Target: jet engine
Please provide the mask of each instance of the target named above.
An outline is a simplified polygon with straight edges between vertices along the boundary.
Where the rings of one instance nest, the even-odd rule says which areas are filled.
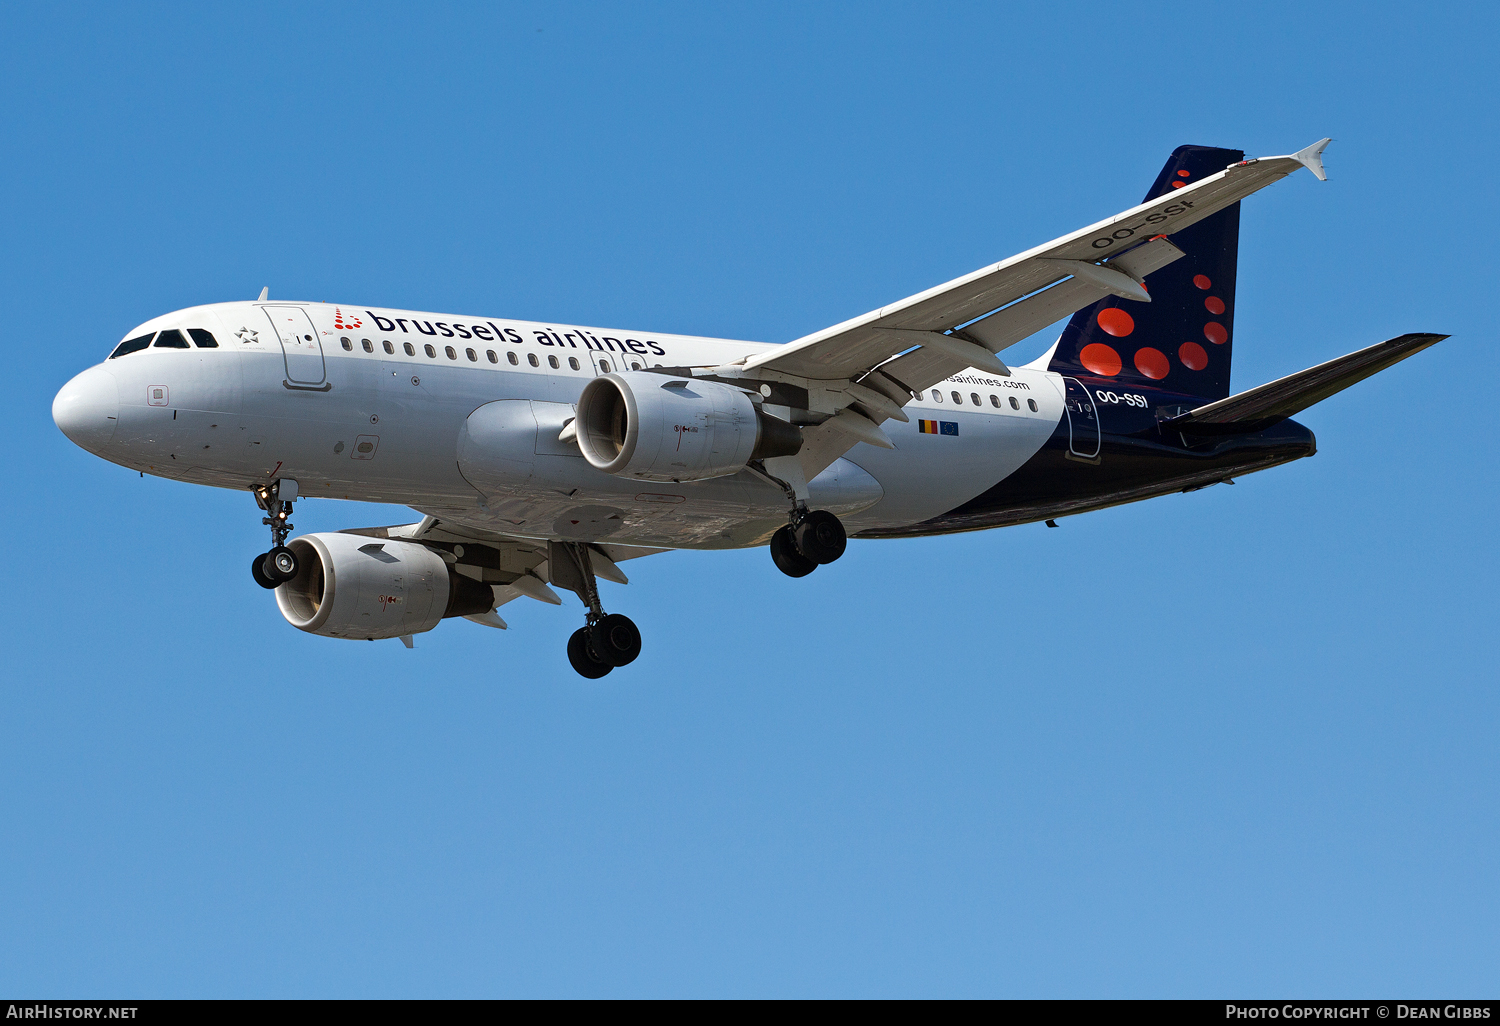
[[[586,385],[578,402],[575,430],[580,450],[592,467],[617,476],[656,481],[699,481],[736,474],[752,459],[796,454],[802,441],[798,427],[760,412],[744,391],[721,383],[642,372],[627,372],[596,377]]]
[[[386,639],[430,631],[442,618],[487,613],[494,605],[493,588],[453,571],[435,551],[415,542],[339,533],[316,533],[295,538],[288,543],[298,560],[297,576],[275,588],[278,605],[285,619],[299,629],[322,636],[363,640]]]

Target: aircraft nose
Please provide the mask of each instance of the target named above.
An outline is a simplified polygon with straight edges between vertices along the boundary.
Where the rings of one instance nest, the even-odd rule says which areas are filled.
[[[52,408],[54,423],[72,442],[89,451],[96,452],[111,440],[118,422],[119,398],[117,383],[113,374],[102,366],[94,366],[74,377],[56,395]]]

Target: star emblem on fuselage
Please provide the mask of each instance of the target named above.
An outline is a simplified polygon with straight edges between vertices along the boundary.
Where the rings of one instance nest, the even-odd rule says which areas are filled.
[[[242,327],[239,331],[234,334],[241,339],[242,343],[254,343],[258,342],[258,332],[247,327]]]

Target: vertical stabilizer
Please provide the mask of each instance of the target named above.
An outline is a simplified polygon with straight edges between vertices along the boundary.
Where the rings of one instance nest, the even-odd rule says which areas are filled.
[[[1110,297],[1077,312],[1065,328],[1048,368],[1061,374],[1129,385],[1155,386],[1213,401],[1229,395],[1240,209],[1237,203],[1169,237],[1186,255],[1145,277],[1150,303]],[[1185,144],[1174,151],[1144,199],[1149,202],[1245,159],[1242,151]]]

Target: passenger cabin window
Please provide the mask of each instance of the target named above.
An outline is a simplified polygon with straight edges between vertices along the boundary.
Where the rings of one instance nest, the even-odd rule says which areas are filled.
[[[1020,405],[1018,399],[1014,396],[1010,396],[1009,401],[1010,405],[1013,410],[1020,410]]]
[[[1033,412],[1039,412],[1038,405],[1034,399],[1028,399],[1027,401],[1029,409]]]
[[[512,365],[518,365],[519,361],[516,353],[510,350],[507,354],[508,362]],[[492,352],[490,356],[494,356]]]
[[[412,343],[408,342],[403,343],[403,349],[407,356],[415,356],[416,352]]]
[[[475,350],[471,348],[467,348],[465,351],[467,357],[470,362],[477,362],[478,358]]]
[[[555,355],[549,355],[548,360],[549,366],[553,369],[559,369],[559,361]]]
[[[191,347],[180,330],[173,329],[159,333],[154,344],[155,348],[187,349]]]
[[[982,401],[977,393],[971,393],[971,398],[973,405],[978,406],[982,406]]]
[[[960,405],[962,404],[962,395],[956,391],[952,391],[950,394],[955,404]]]
[[[154,336],[153,334],[148,334],[124,341],[118,345],[109,358],[113,359],[143,350],[149,346]]]
[[[600,373],[609,373],[611,369],[609,361],[602,359],[599,362]]]
[[[394,349],[393,344],[389,341],[382,341],[382,348],[386,354],[394,354]]]
[[[437,354],[435,348],[432,344],[424,344],[424,350],[428,358],[431,358],[435,359]]]
[[[457,360],[457,354],[455,348],[451,346],[445,346],[445,355],[451,360]]]
[[[527,357],[529,364],[533,367],[537,367],[540,365],[536,354],[528,352]]]
[[[942,403],[943,399],[940,391],[936,389],[932,389],[932,400],[936,403]]]
[[[341,347],[346,351],[352,351],[353,346],[351,340],[345,336],[340,338]]]
[[[187,330],[194,343],[200,348],[218,348],[218,344],[214,335],[207,330],[199,328],[191,328]]]
[[[492,350],[486,350],[486,354],[488,361],[492,364],[498,363],[498,358],[496,353]]]
[[[361,348],[367,353],[373,353],[374,349],[371,340],[367,339],[361,339]]]
[[[640,371],[641,367],[641,364],[632,361],[631,366],[632,370]]]
[[[1000,408],[1001,404],[998,396],[991,394],[989,398],[992,406],[996,408]]]
[[[579,361],[574,357],[570,357],[568,361],[570,368],[576,371],[580,369]]]

